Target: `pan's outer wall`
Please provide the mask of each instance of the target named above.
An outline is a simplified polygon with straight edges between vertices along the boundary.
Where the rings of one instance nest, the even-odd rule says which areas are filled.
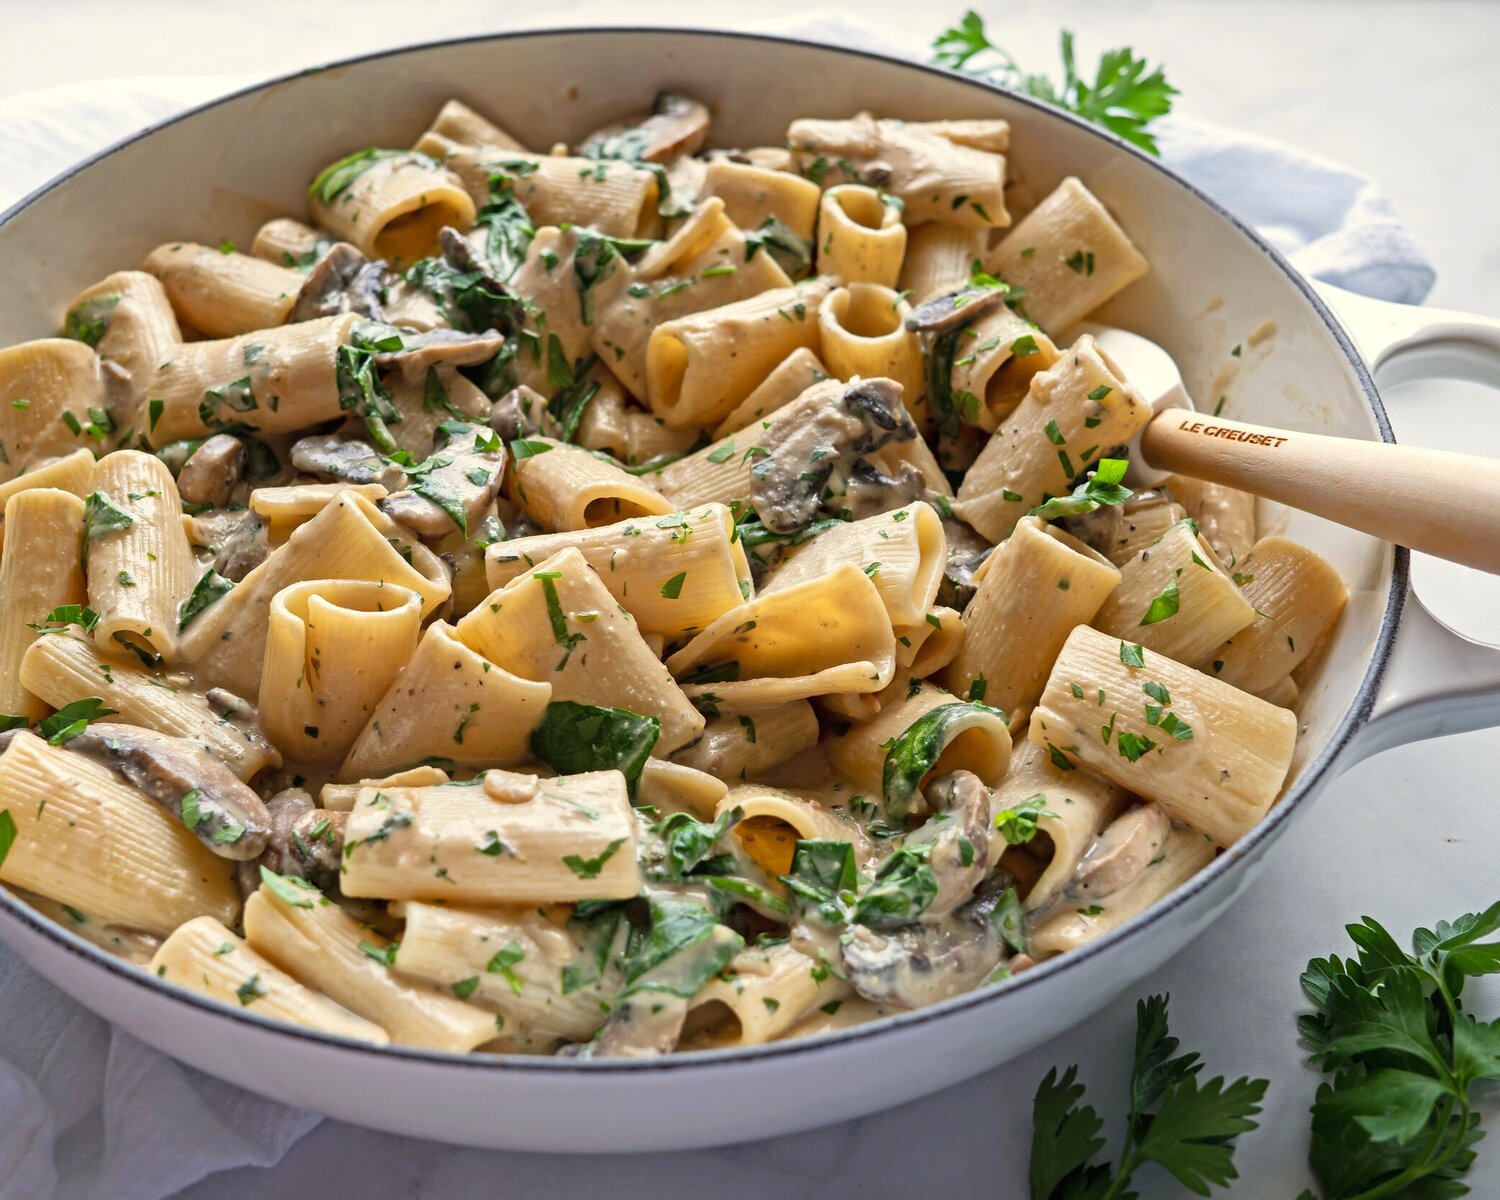
[[[246,92],[168,122],[50,183],[0,219],[0,345],[55,333],[68,298],[109,271],[136,265],[160,241],[249,242],[258,223],[273,215],[303,212],[305,183],[325,163],[368,144],[410,145],[443,101],[455,94],[539,148],[643,107],[662,85],[682,88],[712,103],[716,145],[781,144],[790,119],[873,110],[910,119],[1001,115],[1013,123],[1015,196],[1039,197],[1065,175],[1078,174],[1106,201],[1146,254],[1154,271],[1101,314],[1157,340],[1173,352],[1199,402],[1224,390],[1227,414],[1347,436],[1391,439],[1377,396],[1352,347],[1301,279],[1254,236],[1162,168],[1093,129],[1035,104],[940,72],[866,54],[749,35],[658,30],[593,30],[474,39],[369,57]],[[921,1095],[1001,1062],[1086,1018],[1182,948],[1245,887],[1263,853],[1329,777],[1333,763],[1367,713],[1405,593],[1405,559],[1370,539],[1294,514],[1286,531],[1330,557],[1351,584],[1351,604],[1302,716],[1309,730],[1288,796],[1258,829],[1169,900],[1103,940],[1021,976],[1008,987],[810,1043],[637,1062],[459,1058],[398,1049],[376,1051],[297,1031],[180,994],[96,951],[7,896],[0,896],[0,935],[54,982],[144,1040],[207,1071],[279,1099],[375,1127],[480,1146],[581,1152],[678,1148],[757,1138],[845,1119]],[[1227,351],[1259,330],[1264,349],[1232,365]]]

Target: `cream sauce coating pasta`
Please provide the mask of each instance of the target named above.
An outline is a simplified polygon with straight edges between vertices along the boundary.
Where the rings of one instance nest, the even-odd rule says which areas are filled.
[[[991,986],[1131,920],[1244,834],[1282,794],[1298,733],[1292,675],[1337,623],[1344,585],[1310,550],[1254,533],[1252,504],[1184,480],[1132,499],[1120,458],[1150,410],[1113,361],[1069,327],[1148,271],[1147,259],[1085,181],[1071,177],[1032,206],[1007,194],[1005,123],[863,114],[795,122],[770,148],[714,149],[709,108],[672,91],[569,146],[523,144],[506,119],[450,100],[414,146],[357,146],[333,164],[308,163],[308,202],[223,249],[169,241],[138,263],[104,261],[55,336],[0,351],[0,884],[89,942],[235,1009],[371,1042],[453,1052],[638,1057],[812,1035]]]

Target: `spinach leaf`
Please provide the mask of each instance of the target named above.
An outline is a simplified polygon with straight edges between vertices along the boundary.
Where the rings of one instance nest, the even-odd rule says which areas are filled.
[[[603,975],[611,952],[615,945],[624,913],[623,905],[613,904],[584,914],[576,914],[568,921],[568,927],[579,940],[579,954],[561,969],[561,991],[564,996],[596,983]]]
[[[179,631],[185,630],[189,624],[207,608],[225,596],[236,586],[234,582],[218,574],[214,569],[210,568],[198,581],[193,590],[181,606],[179,624]]]
[[[390,149],[369,148],[351,154],[331,164],[316,176],[309,187],[308,196],[326,206],[349,188],[357,178],[381,160],[405,157],[426,158],[411,151]]]
[[[684,812],[672,813],[655,825],[654,830],[666,843],[666,860],[651,869],[650,875],[659,882],[680,882],[711,855],[715,844],[743,817],[743,809],[735,807],[721,813],[714,822],[701,822]]]
[[[917,793],[923,778],[934,766],[945,748],[972,720],[977,713],[992,714],[1004,724],[1006,717],[1001,710],[978,703],[957,701],[936,707],[918,719],[896,738],[888,750],[883,771],[883,792],[888,818],[897,822],[905,820],[910,811],[912,797]]]
[[[747,262],[763,248],[794,282],[810,273],[812,262],[811,247],[807,240],[802,238],[775,216],[768,216],[756,229],[747,233],[745,258]]]
[[[665,992],[685,999],[690,997],[725,966],[743,946],[743,938],[722,926],[710,912],[695,902],[670,896],[660,896],[650,899],[650,933],[636,936],[627,954],[625,966],[625,985],[620,994],[620,1000],[640,991]],[[674,970],[661,970],[670,960]]]
[[[555,701],[549,704],[542,722],[531,735],[531,750],[540,760],[562,774],[613,769],[622,771],[632,797],[644,765],[660,734],[660,723],[655,717],[645,716],[623,709],[592,706],[570,701]]]
[[[64,335],[69,338],[83,342],[92,348],[96,348],[108,330],[110,315],[120,302],[121,296],[113,294],[107,294],[94,297],[79,304],[68,312],[65,320]]]
[[[924,842],[902,846],[883,863],[870,886],[859,895],[853,910],[854,921],[872,928],[887,928],[912,924],[937,896],[938,888],[935,877],[928,863],[934,842]]]
[[[479,209],[474,225],[487,229],[485,255],[499,280],[510,280],[522,264],[535,234],[535,226],[525,208],[513,191],[514,177],[502,171],[495,171],[490,174],[488,183],[491,200]]]

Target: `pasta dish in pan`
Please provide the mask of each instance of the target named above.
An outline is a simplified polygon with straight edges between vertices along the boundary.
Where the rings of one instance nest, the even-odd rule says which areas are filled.
[[[47,917],[171,984],[274,1019],[354,1039],[458,1051],[633,1057],[804,1036],[996,984],[1139,915],[1243,835],[1276,802],[1295,752],[1299,671],[1340,616],[1345,585],[1310,549],[1257,531],[1251,497],[1186,478],[1132,493],[1123,453],[1151,406],[1078,323],[1149,270],[1127,233],[1078,178],[1040,195],[1006,176],[1009,129],[1003,120],[802,119],[782,147],[708,150],[709,111],[692,97],[663,92],[650,109],[566,147],[531,149],[457,100],[447,103],[413,149],[361,148],[315,175],[304,217],[269,220],[248,247],[167,243],[73,299],[61,335],[0,350],[0,883]]]

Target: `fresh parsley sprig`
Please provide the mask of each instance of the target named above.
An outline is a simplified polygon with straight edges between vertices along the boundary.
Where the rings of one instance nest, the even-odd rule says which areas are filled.
[[[1483,1022],[1463,1010],[1460,998],[1466,979],[1500,972],[1500,941],[1481,941],[1500,929],[1499,902],[1483,912],[1413,932],[1413,953],[1406,953],[1383,927],[1369,917],[1346,928],[1358,951],[1353,958],[1312,959],[1300,981],[1315,1010],[1300,1017],[1297,1025],[1317,1064],[1332,1078],[1319,1087],[1312,1109],[1311,1164],[1325,1200],[1375,1200],[1388,1197],[1455,1197],[1470,1191],[1460,1180],[1475,1159],[1474,1144],[1484,1136],[1473,1103],[1474,1088],[1482,1081],[1500,1080],[1500,1021]],[[1309,1190],[1299,1200],[1317,1200]]]
[[[1158,1163],[1193,1193],[1207,1197],[1214,1185],[1225,1186],[1238,1176],[1232,1160],[1237,1135],[1255,1129],[1268,1081],[1244,1077],[1227,1083],[1219,1076],[1202,1083],[1198,1078],[1203,1066],[1197,1053],[1176,1054],[1180,1041],[1168,1034],[1168,996],[1155,995],[1137,1002],[1137,1027],[1129,1113],[1120,1160],[1115,1166],[1093,1161],[1104,1145],[1103,1123],[1092,1106],[1082,1103],[1085,1091],[1072,1065],[1059,1076],[1055,1067],[1042,1081],[1033,1102],[1033,1138],[1029,1174],[1030,1200],[1126,1200],[1134,1172],[1147,1163]]]
[[[1148,71],[1146,59],[1137,57],[1129,46],[1104,52],[1092,83],[1086,82],[1076,69],[1073,32],[1061,31],[1061,54],[1064,76],[1060,87],[1049,77],[1024,71],[1008,52],[988,39],[983,20],[974,10],[967,10],[958,24],[943,31],[932,43],[932,61],[940,66],[1002,84],[1079,115],[1152,154],[1159,154],[1157,142],[1146,126],[1170,112],[1177,90],[1167,81],[1160,66]]]

